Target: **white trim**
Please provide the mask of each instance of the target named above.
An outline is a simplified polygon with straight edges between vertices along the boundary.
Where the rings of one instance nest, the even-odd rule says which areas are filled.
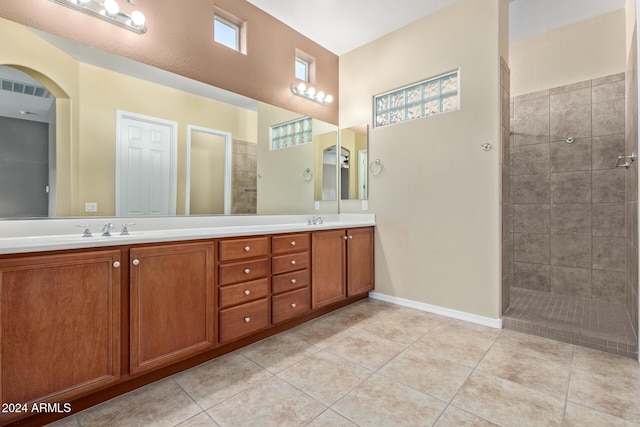
[[[191,145],[191,137],[192,131],[201,132],[221,136],[225,138],[225,160],[224,183],[224,215],[231,215],[232,174],[232,133],[208,128],[192,125],[187,125],[186,169],[186,182],[185,205],[185,215],[190,215],[190,187],[191,175],[190,171]]]
[[[167,120],[145,115],[120,110],[116,110],[116,156],[115,191],[115,200],[116,218],[122,215],[120,203],[120,179],[121,167],[120,163],[121,159],[121,139],[122,119],[126,118],[141,121],[168,126],[170,129],[170,165],[170,169],[169,208],[169,215],[176,215],[177,191],[177,148],[178,122]]]
[[[369,295],[370,298],[395,304],[423,311],[438,314],[457,319],[497,329],[502,329],[503,325],[502,318],[495,319],[455,310],[401,298],[375,292],[370,292]]]

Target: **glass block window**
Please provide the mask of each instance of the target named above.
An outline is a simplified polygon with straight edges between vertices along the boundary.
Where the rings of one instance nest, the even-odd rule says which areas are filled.
[[[435,78],[379,95],[374,97],[375,119],[375,126],[378,127],[429,116],[459,109],[459,79],[458,70]]]
[[[271,127],[271,150],[277,150],[313,142],[312,125],[312,121],[311,117],[305,117],[303,118],[288,122]]]

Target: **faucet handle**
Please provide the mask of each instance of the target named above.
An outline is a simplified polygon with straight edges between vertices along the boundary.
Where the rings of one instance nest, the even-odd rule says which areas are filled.
[[[324,217],[318,217],[317,221],[318,220],[317,224],[318,223],[319,224],[323,224],[324,222]]]
[[[136,225],[135,223],[124,223],[126,224],[122,224],[120,235],[129,235],[129,232],[128,227]]]
[[[73,227],[78,228],[84,228],[82,236],[84,238],[90,237],[94,237],[93,236],[89,227],[89,225],[76,225]]]

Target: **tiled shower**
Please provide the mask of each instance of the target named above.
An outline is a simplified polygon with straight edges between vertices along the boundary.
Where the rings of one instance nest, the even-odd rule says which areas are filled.
[[[634,263],[627,250],[630,221],[638,220],[629,214],[631,210],[627,191],[629,176],[637,173],[637,168],[616,167],[618,156],[627,154],[625,126],[626,93],[625,72],[510,98],[510,134],[508,159],[502,159],[509,173],[503,168],[503,209],[505,222],[503,230],[504,247],[503,292],[504,327],[629,356],[637,356],[637,321],[629,313],[635,309],[628,274]]]

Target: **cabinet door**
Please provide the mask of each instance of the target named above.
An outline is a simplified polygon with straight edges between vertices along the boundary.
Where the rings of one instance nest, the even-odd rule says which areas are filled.
[[[177,244],[131,249],[130,253],[131,265],[130,269],[131,281],[131,342],[130,357],[132,373],[139,373],[155,369],[204,351],[214,346],[215,341],[214,328],[213,242]]]
[[[348,296],[359,294],[373,290],[374,286],[374,237],[373,228],[359,228],[347,230],[347,275]]]
[[[312,308],[315,309],[341,300],[346,298],[345,267],[345,257],[346,237],[345,230],[315,231],[312,236]]]
[[[1,380],[0,395],[2,403],[55,402],[69,401],[80,395],[105,386],[117,380],[120,375],[120,326],[121,318],[120,295],[120,250],[99,251],[60,255],[48,255],[0,260],[0,304],[1,321],[0,340]]]

